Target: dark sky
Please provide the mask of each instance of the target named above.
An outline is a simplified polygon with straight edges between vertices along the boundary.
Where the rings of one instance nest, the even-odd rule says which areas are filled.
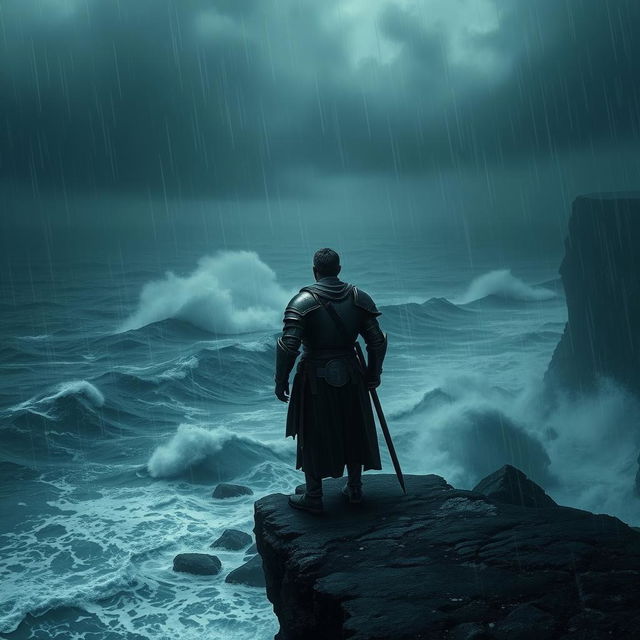
[[[0,7],[0,183],[6,199],[25,193],[39,198],[108,197],[239,200],[327,198],[375,203],[389,199],[402,215],[423,215],[444,216],[447,208],[491,210],[498,218],[545,218],[549,203],[564,210],[578,191],[638,187],[640,123],[640,3],[636,0],[137,0],[2,0]],[[408,204],[401,199],[408,193],[416,195]]]

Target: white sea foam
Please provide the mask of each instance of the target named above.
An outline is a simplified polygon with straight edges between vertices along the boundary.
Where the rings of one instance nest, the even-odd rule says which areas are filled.
[[[157,447],[146,464],[150,475],[155,478],[169,478],[179,476],[202,464],[212,475],[244,473],[267,457],[277,458],[290,447],[282,444],[278,445],[257,440],[248,436],[240,435],[227,429],[209,429],[201,426],[189,424],[181,424],[167,442]]]
[[[191,372],[199,366],[199,359],[195,356],[191,356],[181,360],[170,368],[158,374],[158,380],[178,380],[186,378]]]
[[[45,394],[31,398],[11,408],[11,410],[33,410],[42,411],[53,404],[57,400],[64,397],[73,396],[80,396],[87,400],[93,407],[100,407],[104,405],[105,401],[103,393],[94,385],[86,380],[81,379],[63,382],[59,384],[52,393]]]
[[[234,334],[277,328],[283,309],[291,294],[278,284],[274,271],[262,261],[255,252],[241,251],[223,251],[214,255],[201,257],[196,268],[190,275],[181,277],[168,270],[164,279],[146,283],[141,292],[137,309],[120,327],[120,331],[136,329],[154,322],[170,318],[181,319],[199,328],[219,334]]]
[[[555,405],[549,405],[542,399],[540,381],[529,381],[518,394],[510,395],[480,377],[464,376],[445,381],[437,392],[418,400],[413,407],[397,413],[396,421],[410,439],[411,446],[401,451],[408,470],[418,473],[435,473],[443,476],[454,486],[470,489],[485,474],[507,463],[520,467],[541,484],[559,504],[614,515],[633,525],[640,524],[640,505],[634,495],[634,483],[637,470],[637,453],[640,448],[640,402],[610,380],[602,380],[598,389],[589,395],[574,397],[560,395]]]
[[[472,281],[467,290],[455,303],[464,304],[481,299],[490,295],[494,295],[506,299],[522,301],[538,301],[551,299],[557,296],[552,290],[542,287],[534,287],[513,276],[510,270],[495,270],[482,275]]]

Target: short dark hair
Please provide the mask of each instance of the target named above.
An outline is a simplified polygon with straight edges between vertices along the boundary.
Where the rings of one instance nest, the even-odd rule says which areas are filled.
[[[338,253],[329,248],[322,248],[315,252],[313,259],[313,265],[319,274],[325,276],[336,276],[340,270],[340,259]]]

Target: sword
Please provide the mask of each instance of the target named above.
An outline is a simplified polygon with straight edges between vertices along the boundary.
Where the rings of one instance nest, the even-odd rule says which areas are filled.
[[[400,465],[384,414],[381,405],[376,389],[369,389],[369,392],[387,445],[398,480],[404,494],[407,494],[404,481],[404,477]],[[366,363],[360,343],[356,340],[355,345],[357,356],[364,371],[366,371]]]

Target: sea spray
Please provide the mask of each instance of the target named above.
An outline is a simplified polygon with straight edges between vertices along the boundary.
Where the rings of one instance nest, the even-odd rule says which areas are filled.
[[[171,318],[179,319],[216,334],[236,334],[277,328],[283,308],[292,294],[278,284],[275,273],[255,252],[243,251],[221,251],[212,256],[205,256],[199,259],[196,269],[191,274],[181,277],[168,270],[163,280],[151,281],[143,286],[136,311],[120,326],[119,331],[136,329],[151,323]]]
[[[547,300],[557,297],[552,290],[542,287],[534,287],[513,276],[509,269],[491,271],[478,277],[471,282],[466,291],[459,300],[455,300],[457,304],[464,304],[484,298],[491,295],[511,300],[524,301],[536,301]]]
[[[545,402],[541,380],[524,380],[522,390],[512,394],[478,376],[452,376],[421,396],[414,403],[394,412],[393,422],[412,443],[402,452],[408,472],[441,474],[455,486],[471,489],[483,475],[507,463],[517,466],[546,488],[552,497],[560,504],[617,516],[631,524],[640,523],[640,505],[633,493],[640,439],[640,401],[611,380],[602,379],[596,392],[573,397],[559,393],[553,406]]]
[[[167,442],[157,447],[152,454],[147,464],[147,470],[153,478],[169,478],[188,475],[196,479],[210,480],[219,479],[228,479],[247,472],[256,465],[266,460],[279,460],[291,448],[285,443],[266,443],[248,436],[240,435],[224,428],[210,429],[198,425],[181,424]]]

